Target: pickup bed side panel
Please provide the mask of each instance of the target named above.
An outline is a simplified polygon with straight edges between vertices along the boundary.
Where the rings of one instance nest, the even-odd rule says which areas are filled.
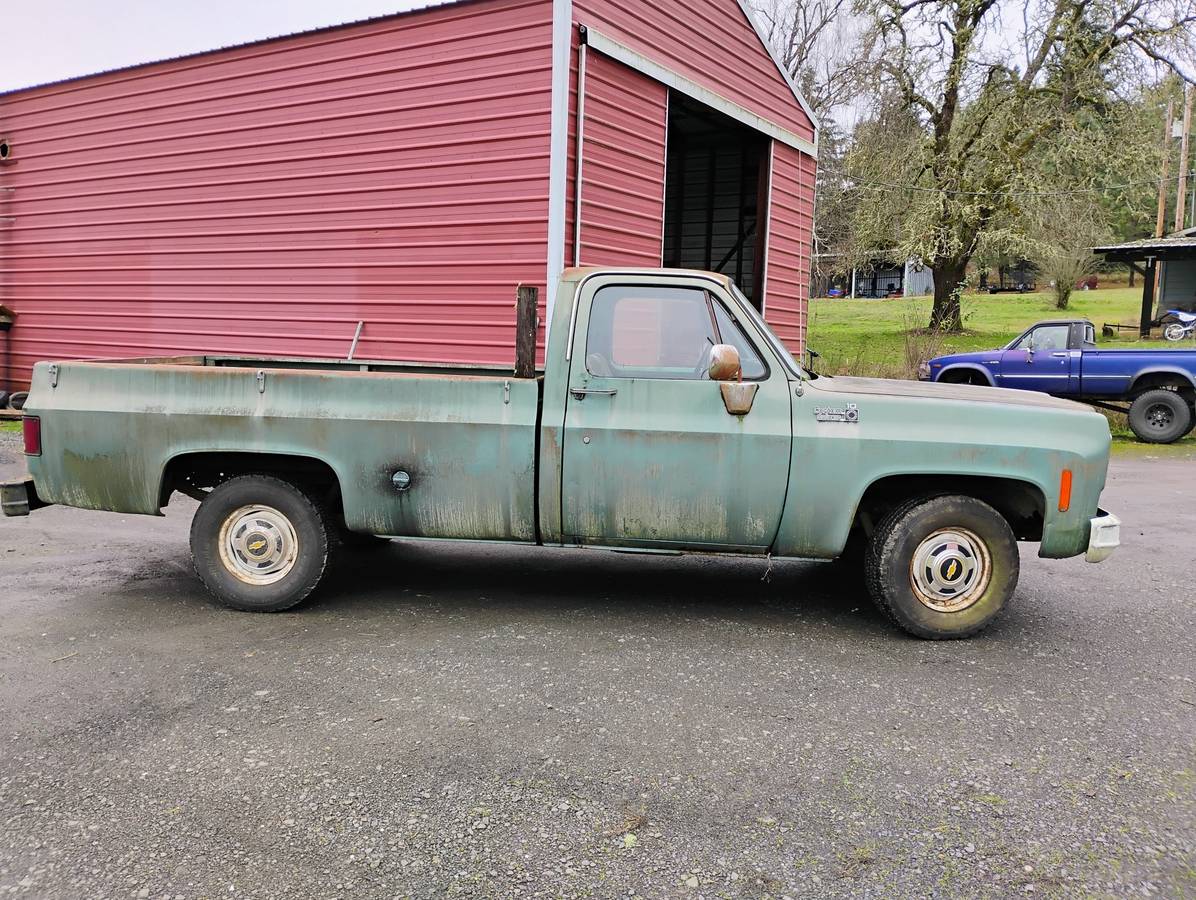
[[[869,393],[824,392],[810,384],[802,397],[795,398],[793,461],[786,507],[774,555],[830,559],[842,552],[861,499],[870,485],[888,476],[923,475],[944,477],[944,486],[952,475],[1016,479],[1035,485],[1044,495],[1046,518],[1040,556],[1069,557],[1085,551],[1090,517],[1095,515],[1104,482],[1110,431],[1102,416],[1077,406],[1075,412],[944,397],[931,405],[918,398]],[[848,403],[857,404],[858,421],[818,421],[814,408],[845,408]],[[1064,467],[1073,470],[1075,487],[1068,512],[1058,511],[1060,476]],[[1056,444],[1061,428],[1081,452],[1042,450]],[[978,387],[967,390],[981,392],[995,389]]]
[[[1099,398],[1118,399],[1124,397],[1140,376],[1148,374],[1171,375],[1196,386],[1196,351],[1174,350],[1126,350],[1083,350],[1081,357],[1081,391],[1084,396]]]
[[[57,386],[51,388],[47,364],[36,366],[28,411],[42,417],[43,456],[28,458],[39,494],[47,501],[85,508],[156,515],[163,472],[170,459],[187,454],[221,451],[294,455],[315,458],[330,466],[339,479],[348,526],[354,530],[387,535],[523,541],[535,540],[534,504],[535,428],[538,401],[536,381],[489,377],[262,370],[262,381],[254,369],[88,363],[66,363],[58,365]],[[412,476],[410,489],[399,493],[392,483],[392,474],[401,468]]]

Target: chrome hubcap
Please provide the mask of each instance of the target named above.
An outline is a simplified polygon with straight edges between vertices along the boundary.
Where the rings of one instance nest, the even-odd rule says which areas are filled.
[[[991,576],[991,561],[986,546],[975,534],[963,528],[937,530],[922,541],[914,552],[911,563],[911,583],[916,597],[927,607],[939,612],[956,612],[967,608],[977,601],[988,586]]]
[[[270,506],[244,506],[231,513],[222,525],[219,541],[221,559],[226,568],[239,579],[254,585],[267,585],[281,580],[294,568],[298,551],[298,540],[294,527],[282,513]]]

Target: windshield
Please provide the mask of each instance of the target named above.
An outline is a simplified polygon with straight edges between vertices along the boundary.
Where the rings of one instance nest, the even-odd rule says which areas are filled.
[[[773,332],[750,302],[732,281],[731,289],[745,314],[749,317],[769,344],[775,353],[791,374],[799,378],[808,379],[809,377],[794,359],[791,353]]]

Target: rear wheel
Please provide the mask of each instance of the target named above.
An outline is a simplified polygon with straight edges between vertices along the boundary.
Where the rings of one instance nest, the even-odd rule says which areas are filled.
[[[1185,337],[1186,333],[1184,326],[1178,323],[1171,323],[1165,327],[1163,335],[1166,340],[1173,342],[1181,341]]]
[[[1132,402],[1128,415],[1129,426],[1138,439],[1144,442],[1164,444],[1175,442],[1192,428],[1192,410],[1182,396],[1176,391],[1158,389],[1145,392]]]
[[[955,639],[971,636],[989,625],[1000,614],[1016,587],[1020,569],[1016,539],[1006,520],[988,504],[964,495],[912,500],[892,511],[878,526],[869,544],[866,566],[868,588],[878,609],[909,634],[926,639]]]
[[[329,518],[322,505],[295,485],[271,476],[249,475],[233,478],[216,487],[202,502],[192,522],[190,540],[195,571],[211,593],[224,605],[243,611],[274,612],[291,608],[306,598],[318,585],[327,566],[330,541]]]

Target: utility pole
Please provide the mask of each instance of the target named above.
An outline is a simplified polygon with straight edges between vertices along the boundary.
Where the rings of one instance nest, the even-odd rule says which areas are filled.
[[[1163,151],[1159,184],[1155,238],[1163,238],[1166,207],[1168,195],[1168,176],[1174,115],[1174,101],[1169,99],[1163,135]],[[1161,311],[1160,279],[1161,275],[1160,268],[1152,264],[1147,267],[1144,277],[1144,298],[1142,314],[1141,337],[1149,337],[1150,321],[1150,302],[1156,302],[1160,305],[1154,309],[1154,320],[1159,319]]]
[[[1189,166],[1189,143],[1191,128],[1193,97],[1192,87],[1187,85],[1184,94],[1185,100],[1179,162],[1177,199],[1174,223],[1174,232],[1183,230],[1185,223],[1185,207]]]
[[[1163,152],[1158,192],[1158,202],[1155,235],[1156,239],[1164,236],[1164,225],[1167,199],[1168,193],[1167,184],[1170,156],[1170,143],[1172,136],[1174,113],[1174,101],[1169,99],[1168,103],[1163,134]]]

